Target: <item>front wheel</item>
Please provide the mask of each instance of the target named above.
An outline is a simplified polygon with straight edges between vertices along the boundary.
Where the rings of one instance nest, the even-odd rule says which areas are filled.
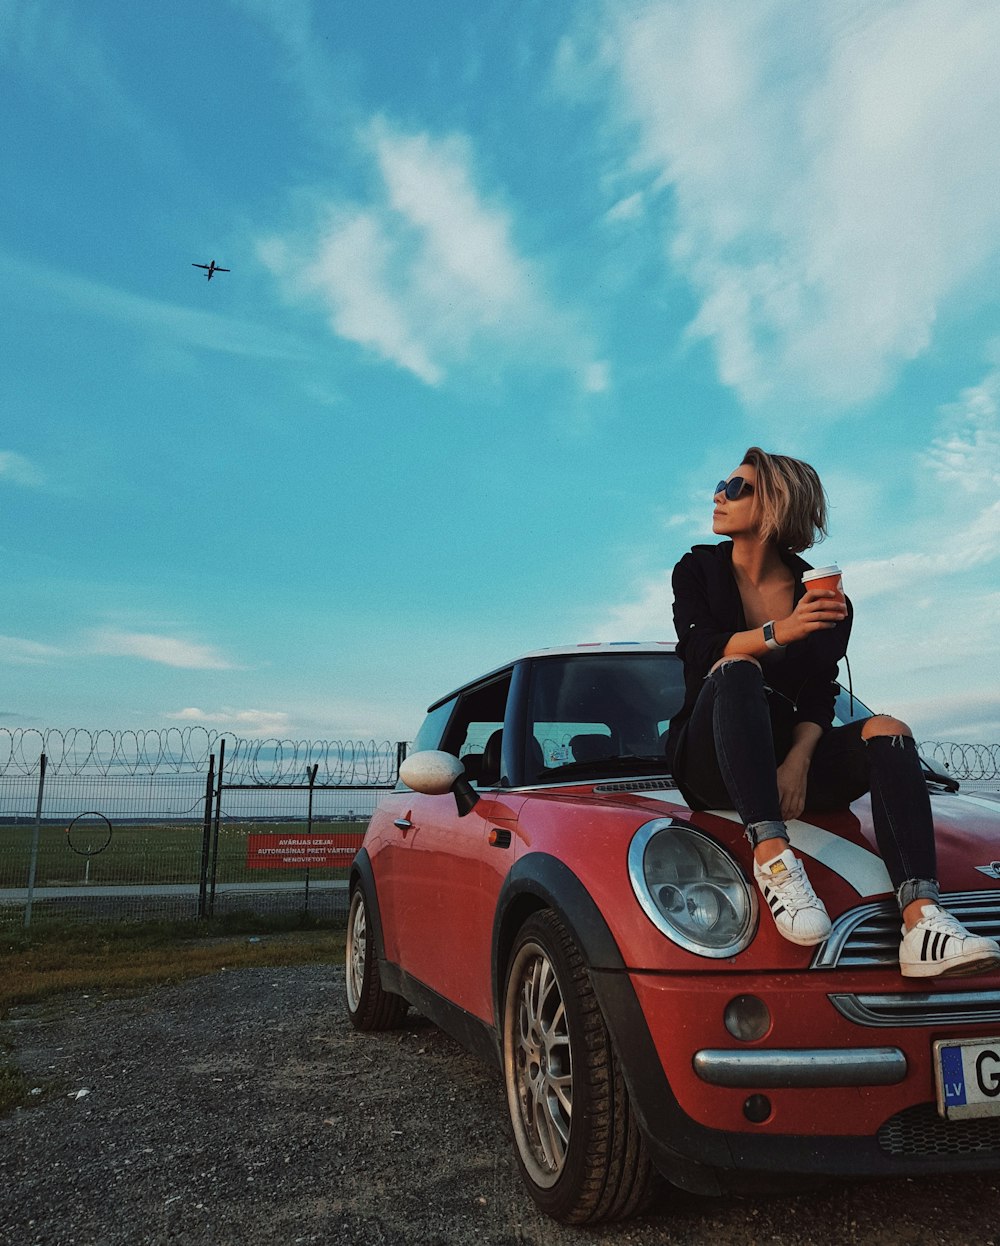
[[[505,987],[502,1037],[504,1078],[519,1167],[533,1198],[543,1211],[564,1223],[591,1223],[632,1215],[651,1202],[657,1180],[585,964],[567,927],[551,910],[544,910],[527,919],[514,942]]]
[[[383,989],[380,981],[378,956],[368,923],[368,914],[363,888],[359,884],[352,893],[348,918],[346,949],[346,993],[349,1018],[357,1029],[366,1031],[396,1028],[401,1024],[408,1007],[406,1000]]]

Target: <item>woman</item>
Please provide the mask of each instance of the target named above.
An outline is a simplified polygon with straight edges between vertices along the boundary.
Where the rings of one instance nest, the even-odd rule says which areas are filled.
[[[692,808],[736,807],[753,848],[755,877],[782,936],[804,946],[822,941],[831,929],[828,914],[790,848],[786,823],[808,809],[842,809],[870,788],[875,834],[902,912],[900,967],[904,976],[925,977],[983,972],[1000,966],[1000,944],[971,934],[940,906],[930,802],[912,734],[904,722],[883,714],[832,728],[838,663],[845,655],[853,614],[850,602],[834,591],[805,590],[800,576],[810,566],[796,555],[826,535],[826,497],[816,471],[804,462],[751,447],[737,470],[715,488],[713,532],[730,539],[722,544],[695,546],[673,569],[674,618],[686,684],[685,704],[671,722],[668,750],[677,784]]]

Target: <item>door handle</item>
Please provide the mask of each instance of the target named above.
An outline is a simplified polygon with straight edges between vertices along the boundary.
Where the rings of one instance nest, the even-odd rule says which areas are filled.
[[[406,817],[395,819],[393,824],[395,827],[405,832],[412,828],[412,824]]]

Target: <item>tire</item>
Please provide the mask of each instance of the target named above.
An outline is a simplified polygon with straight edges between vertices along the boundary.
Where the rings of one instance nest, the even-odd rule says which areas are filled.
[[[402,1022],[408,1007],[406,999],[386,991],[381,986],[377,951],[369,927],[367,906],[363,889],[359,884],[352,893],[348,917],[345,972],[348,1015],[353,1025],[361,1031],[375,1031],[397,1028]]]
[[[521,927],[512,950],[505,984],[502,1031],[504,1080],[519,1167],[533,1199],[544,1212],[564,1223],[582,1224],[624,1218],[649,1206],[660,1183],[630,1103],[628,1092],[585,965],[569,930],[551,909],[533,914]]]

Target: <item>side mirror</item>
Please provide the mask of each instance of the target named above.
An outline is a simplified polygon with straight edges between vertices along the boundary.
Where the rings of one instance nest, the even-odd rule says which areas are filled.
[[[944,766],[939,760],[921,753],[919,755],[924,773],[925,780],[939,785],[949,791],[954,792],[960,790],[960,783]]]
[[[480,798],[466,778],[462,763],[452,754],[437,750],[426,750],[414,754],[404,760],[400,767],[399,777],[408,787],[422,794],[442,795],[452,791],[455,795],[459,816],[466,816],[475,806]]]

